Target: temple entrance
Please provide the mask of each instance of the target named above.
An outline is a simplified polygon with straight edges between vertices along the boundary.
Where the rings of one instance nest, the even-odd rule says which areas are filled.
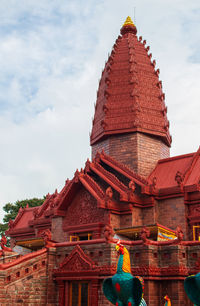
[[[100,270],[91,259],[91,258],[86,255],[81,247],[78,244],[71,252],[68,256],[65,257],[63,261],[59,264],[59,268],[54,271],[54,276],[56,281],[57,281],[59,293],[59,306],[98,306],[98,291],[100,287],[100,282],[99,278]]]
[[[69,283],[69,306],[89,306],[89,282],[79,281],[73,281]]]

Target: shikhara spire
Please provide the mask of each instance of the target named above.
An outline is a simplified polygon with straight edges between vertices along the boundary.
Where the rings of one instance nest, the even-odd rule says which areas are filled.
[[[159,137],[170,147],[171,141],[171,137],[169,133],[169,123],[167,119],[167,109],[165,105],[165,96],[162,90],[162,83],[159,79],[159,69],[156,69],[156,61],[152,59],[152,55],[149,51],[150,47],[146,45],[146,41],[136,35],[137,31],[136,27],[130,17],[127,18],[121,29],[121,35],[117,39],[103,71],[99,85],[91,136],[91,144],[95,143],[106,136],[120,133],[141,132]]]

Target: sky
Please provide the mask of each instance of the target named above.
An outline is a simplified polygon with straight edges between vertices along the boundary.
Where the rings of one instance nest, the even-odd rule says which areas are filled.
[[[197,150],[200,144],[199,134],[200,128],[200,6],[200,0],[131,0],[64,0],[0,0],[0,159],[0,219],[3,215],[2,208],[6,203],[36,197],[41,197],[63,187],[67,178],[72,178],[75,171],[83,167],[87,158],[91,156],[89,137],[100,75],[114,43],[127,16],[131,16],[137,26],[138,36],[145,38],[160,71],[160,78],[163,83],[172,139],[171,156],[193,152]]]

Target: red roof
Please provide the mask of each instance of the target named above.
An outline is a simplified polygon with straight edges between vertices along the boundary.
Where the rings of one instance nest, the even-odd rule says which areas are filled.
[[[6,232],[12,236],[15,233],[19,233],[23,230],[29,231],[29,229],[34,231],[34,227],[51,226],[51,218],[56,215],[63,216],[66,214],[67,207],[71,204],[79,189],[83,187],[96,199],[98,207],[108,209],[119,212],[130,211],[132,205],[145,208],[154,205],[154,196],[167,196],[171,194],[176,194],[185,192],[194,192],[199,191],[200,173],[200,149],[195,153],[188,154],[165,159],[158,161],[157,165],[147,180],[141,177],[125,166],[103,152],[97,154],[92,162],[87,160],[85,168],[80,171],[76,171],[72,180],[67,180],[65,185],[60,192],[55,191],[52,195],[47,195],[45,202],[39,207],[20,209],[15,221],[11,223],[10,229]]]
[[[159,80],[159,69],[155,70],[155,61],[151,62],[151,54],[148,53],[150,47],[145,47],[146,41],[142,41],[141,37],[138,39],[136,35],[137,30],[135,26],[129,23],[124,25],[121,30],[122,36],[119,36],[114,45],[110,56],[103,71],[99,86],[91,136],[91,144],[95,143],[99,140],[108,135],[112,135],[118,133],[125,133],[137,131],[161,137],[169,147],[171,143],[171,137],[169,134],[169,123],[166,114],[167,110],[164,103],[165,96],[162,91],[162,84]]]
[[[15,229],[24,228],[29,226],[29,220],[30,222],[33,218],[33,213],[34,207],[32,208],[26,208],[19,210],[18,214],[15,220]]]
[[[152,184],[153,181],[156,182],[155,186],[158,192],[164,189],[169,191],[170,188],[179,187],[179,189],[189,192],[195,191],[199,191],[200,173],[200,147],[197,152],[178,156],[161,160],[157,164],[155,168],[150,175],[148,179],[149,184]]]
[[[185,174],[186,170],[190,167],[191,163],[194,153],[190,153],[192,154],[188,154],[174,157],[160,160],[153,171],[150,175],[148,180],[151,182],[155,176],[156,180],[156,189],[169,188],[174,186],[178,184],[177,183],[175,179],[178,170],[181,174]]]

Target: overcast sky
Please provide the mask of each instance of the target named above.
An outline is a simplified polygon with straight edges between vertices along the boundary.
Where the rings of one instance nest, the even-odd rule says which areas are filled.
[[[86,160],[90,155],[89,135],[99,79],[106,60],[123,23],[129,14],[134,20],[134,6],[135,8],[135,21],[138,31],[138,35],[146,39],[157,65],[161,72],[160,77],[163,83],[170,124],[170,132],[173,138],[171,156],[193,152],[197,150],[200,143],[200,51],[200,0],[123,0],[19,0],[0,0],[0,163],[0,207],[9,202],[35,197],[42,197],[49,192],[53,193],[56,188],[61,189],[67,178],[72,178],[74,171],[84,166]]]

